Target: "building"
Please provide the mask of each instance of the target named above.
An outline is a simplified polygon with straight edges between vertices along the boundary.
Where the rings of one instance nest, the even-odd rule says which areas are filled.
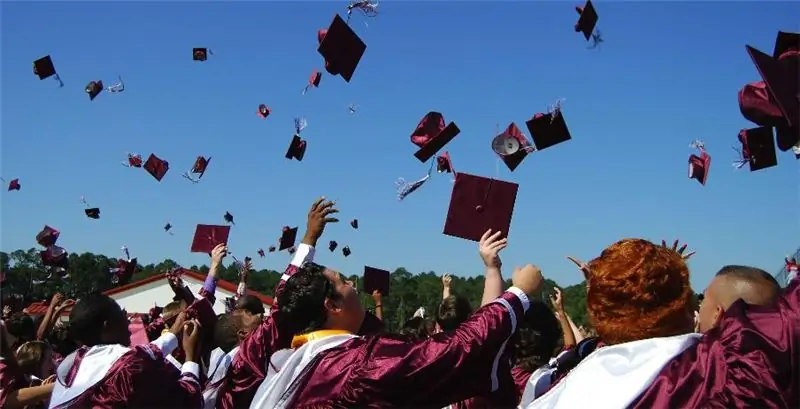
[[[131,316],[139,314],[147,314],[151,308],[157,305],[162,307],[173,299],[174,294],[168,282],[166,273],[150,277],[105,291],[104,294],[110,296]],[[237,284],[222,280],[218,280],[216,294],[217,301],[213,305],[214,311],[218,314],[226,312],[223,300],[236,294]],[[193,294],[197,295],[203,286],[205,279],[205,275],[185,269],[181,272],[181,277]],[[49,307],[44,303],[34,303],[26,308],[26,314],[31,315],[44,315]],[[248,289],[248,294],[259,298],[268,312],[273,302],[272,298]],[[68,316],[70,310],[68,309],[62,314]]]
[[[781,268],[775,275],[776,280],[783,286],[788,286],[788,272],[784,263]],[[788,257],[793,258],[799,262],[800,262],[800,247],[793,254]]]

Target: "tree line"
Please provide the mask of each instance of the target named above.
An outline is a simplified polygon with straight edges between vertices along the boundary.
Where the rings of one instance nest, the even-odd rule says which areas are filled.
[[[78,298],[83,294],[105,291],[114,288],[109,270],[117,265],[117,258],[90,253],[69,254],[68,279],[53,277],[47,281],[48,272],[42,264],[38,249],[32,248],[28,250],[17,250],[10,253],[0,252],[0,269],[6,273],[6,279],[2,286],[3,299],[8,303],[11,296],[25,303],[47,299],[56,292],[61,292],[71,298]],[[432,271],[413,274],[400,266],[391,273],[390,293],[382,299],[384,320],[390,329],[398,329],[420,307],[424,307],[428,315],[434,314],[442,296],[442,283],[440,275]],[[577,325],[587,325],[585,283],[562,287],[566,311]],[[484,282],[483,276],[465,277],[453,276],[451,286],[453,293],[467,298],[475,308],[480,304]],[[283,272],[265,269],[248,273],[248,288],[271,296]],[[170,258],[157,263],[140,265],[130,281],[133,282],[163,273],[180,266]],[[227,263],[220,275],[222,279],[238,284],[238,271],[233,263]],[[546,298],[557,284],[547,278],[542,296]],[[361,294],[364,305],[370,309],[375,306],[370,294]],[[205,265],[186,267],[193,271],[206,274],[209,268]],[[360,276],[350,276],[351,281],[361,284]]]

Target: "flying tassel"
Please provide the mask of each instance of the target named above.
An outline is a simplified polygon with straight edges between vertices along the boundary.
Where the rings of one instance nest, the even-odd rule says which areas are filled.
[[[126,259],[126,261],[130,262],[131,260],[131,259],[128,247],[124,245],[120,247],[122,248],[121,249],[125,255]]]
[[[740,169],[750,162],[749,155],[745,155],[747,154],[743,150],[736,147],[732,147],[732,149],[736,152],[739,159],[735,160],[732,165],[735,169]]]
[[[418,189],[426,182],[430,179],[433,168],[435,161],[432,161],[429,169],[426,175],[422,178],[416,181],[409,183],[403,178],[399,178],[395,184],[398,194],[398,200],[401,201],[407,196],[412,193]]]
[[[689,146],[690,148],[694,148],[700,151],[701,152],[705,152],[705,146],[703,142],[699,140],[696,140],[689,144]]]
[[[553,123],[554,119],[558,117],[561,113],[563,102],[567,99],[565,98],[560,98],[556,100],[554,104],[548,105],[547,110],[548,114],[551,114],[550,122]]]
[[[113,93],[123,92],[125,89],[124,83],[121,77],[122,76],[117,77],[119,78],[118,82],[112,85],[107,87],[106,90]]]
[[[378,14],[379,1],[374,2],[371,0],[351,0],[350,4],[346,8],[347,13],[347,17],[346,21],[349,25],[349,21],[352,14],[353,10],[358,10],[367,17],[376,17]],[[365,26],[369,27],[368,25],[365,21]]]
[[[295,134],[298,135],[307,127],[307,122],[305,118],[301,117],[300,118],[296,118],[294,119],[295,129]]]

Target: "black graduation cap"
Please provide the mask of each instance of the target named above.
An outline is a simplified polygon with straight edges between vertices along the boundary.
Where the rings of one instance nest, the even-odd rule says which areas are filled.
[[[336,247],[337,249],[338,243],[335,241],[331,240],[328,247],[331,252],[335,251]]]
[[[33,64],[33,70],[34,74],[38,76],[40,80],[43,80],[51,77],[56,74],[55,67],[50,55],[48,55],[37,60]]]
[[[576,7],[576,11],[580,14],[579,20],[575,25],[575,32],[581,32],[587,41],[590,40],[592,34],[599,18],[599,17],[591,1],[588,0],[583,8],[580,7]]]
[[[302,139],[299,135],[294,135],[285,156],[288,159],[295,159],[302,162],[306,149],[307,145],[306,141]]]
[[[225,223],[226,222],[235,225],[233,215],[228,212],[226,212],[224,216]]]
[[[380,292],[382,296],[388,296],[390,287],[390,271],[378,269],[373,267],[365,266],[364,270],[363,291],[368,294],[372,294],[376,290]]]
[[[366,45],[341,17],[337,14],[330,25],[318,47],[318,51],[326,61],[326,68],[331,75],[341,75],[346,82],[350,82],[355,70],[367,47]]]
[[[206,61],[208,58],[208,49],[206,48],[193,48],[193,60],[196,61]]]
[[[281,251],[292,248],[295,243],[298,230],[298,227],[291,228],[285,225],[282,230],[282,235],[279,241],[279,251]]]
[[[100,217],[100,209],[98,208],[86,208],[85,211],[86,216],[93,219],[99,219]]]
[[[777,155],[772,127],[761,127],[743,130],[740,133],[740,141],[742,145],[742,151],[744,158],[749,163],[750,171],[755,171],[776,166],[777,164]]]
[[[350,223],[351,227],[358,230],[359,224],[357,219],[352,219]]]
[[[349,246],[345,246],[342,250],[343,255],[346,257],[347,257],[351,254],[351,250],[350,250]]]
[[[530,120],[525,122],[537,151],[565,142],[571,139],[571,135],[568,129],[562,111],[557,111],[544,114],[538,113]]]
[[[89,95],[90,101],[95,99],[103,90],[104,88],[103,82],[98,80],[99,81],[91,81],[87,84],[85,88],[85,92]]]

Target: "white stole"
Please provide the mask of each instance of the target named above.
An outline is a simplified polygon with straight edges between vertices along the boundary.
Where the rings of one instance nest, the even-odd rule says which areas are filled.
[[[65,358],[56,371],[57,378],[50,399],[49,408],[68,407],[70,402],[95,385],[105,379],[109,371],[119,358],[132,350],[130,348],[116,344],[112,345],[102,345],[91,347],[86,353],[80,363],[71,386],[66,386],[66,379],[75,362],[78,351],[74,352]]]
[[[222,349],[217,348],[212,351],[209,361],[209,366],[207,376],[206,387],[203,392],[204,409],[215,409],[219,389],[223,381],[234,358],[238,352],[239,348],[238,346],[226,354]]]
[[[654,338],[598,348],[573,369],[569,374],[546,393],[532,402],[521,402],[519,408],[530,409],[572,409],[576,408],[617,409],[628,407],[632,403],[648,388],[660,371],[675,357],[698,342],[702,334],[691,334],[660,338]]]
[[[319,353],[338,346],[358,336],[354,335],[343,334],[329,336],[321,339],[309,341],[295,351],[287,350],[277,351],[272,357],[267,375],[259,387],[251,403],[250,409],[286,409],[298,388],[289,389]]]

